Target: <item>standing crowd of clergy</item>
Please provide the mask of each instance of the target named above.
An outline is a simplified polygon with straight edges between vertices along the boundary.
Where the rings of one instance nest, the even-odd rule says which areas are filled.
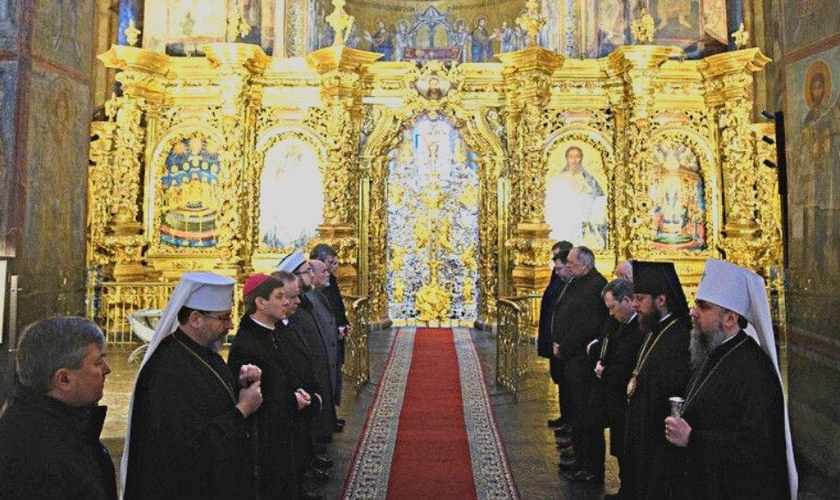
[[[798,482],[764,280],[752,271],[717,259],[708,261],[690,310],[673,263],[630,261],[616,268],[617,278],[608,282],[597,270],[592,250],[560,241],[554,248],[555,272],[543,298],[538,337],[538,354],[550,359],[551,377],[559,389],[560,417],[550,420],[560,452],[559,472],[571,482],[604,484],[605,428],[610,430],[610,453],[618,458],[621,490],[606,497],[630,499],[796,499]],[[243,283],[244,317],[232,318],[235,280],[212,273],[187,272],[175,288],[146,353],[134,386],[120,474],[124,499],[319,498],[332,463],[328,444],[345,423],[335,415],[341,398],[342,341],[349,327],[335,278],[338,254],[328,245],[316,245],[308,261],[301,252],[287,255],[272,274],[254,274]],[[63,317],[41,320],[26,328],[16,352],[16,389],[0,415],[0,485],[5,499],[56,498],[116,499],[118,490],[111,456],[99,440],[106,409],[98,405],[110,367],[105,359],[106,340],[99,326],[84,318]],[[218,353],[235,319],[240,322],[226,361]]]
[[[784,499],[797,497],[798,478],[793,458],[787,414],[764,281],[759,275],[739,266],[712,258],[708,261],[696,295],[694,308],[689,307],[673,262],[624,261],[614,271],[616,278],[609,282],[596,269],[592,250],[563,241],[553,246],[554,273],[544,293],[539,320],[538,355],[549,359],[550,378],[558,387],[559,417],[547,421],[554,432],[559,452],[559,473],[569,482],[603,484],[606,446],[604,429],[609,429],[611,454],[617,458],[621,488],[604,498],[639,499]]]

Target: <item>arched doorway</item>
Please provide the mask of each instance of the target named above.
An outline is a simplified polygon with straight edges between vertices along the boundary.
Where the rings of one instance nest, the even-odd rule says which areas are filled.
[[[477,318],[479,242],[479,180],[476,154],[469,151],[463,136],[447,117],[422,115],[411,121],[401,130],[401,143],[388,153],[388,168],[386,188],[386,235],[388,317],[396,323],[436,322],[447,323],[474,322]]]

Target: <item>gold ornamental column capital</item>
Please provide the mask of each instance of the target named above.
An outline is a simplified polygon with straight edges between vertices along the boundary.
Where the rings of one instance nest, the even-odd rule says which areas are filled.
[[[538,46],[532,46],[521,50],[497,54],[497,57],[502,61],[503,69],[503,75],[509,75],[535,71],[549,75],[562,68],[566,60],[564,55],[548,50]]]
[[[730,99],[751,98],[753,90],[753,73],[761,71],[771,60],[757,48],[753,48],[716,54],[703,59],[698,65],[698,70],[706,81],[707,95],[706,99],[709,106],[719,106]]]
[[[96,57],[108,68],[120,70],[115,76],[115,80],[121,84],[124,95],[149,100],[161,100],[165,92],[165,82],[172,65],[171,59],[165,54],[140,48],[120,45],[112,45],[110,49]]]
[[[165,76],[171,65],[170,57],[165,54],[136,47],[120,45],[112,45],[110,49],[106,52],[96,57],[108,68],[117,69],[125,71],[136,71],[158,76]]]
[[[374,62],[383,57],[383,54],[356,49],[342,45],[332,45],[315,51],[306,56],[306,61],[308,66],[314,69],[321,75],[333,71],[360,73],[364,67]]]
[[[240,43],[224,43],[220,42],[207,44],[202,47],[211,66],[211,67],[232,70],[244,69],[253,74],[260,74],[264,72],[271,59],[266,55],[261,47],[257,45]]]
[[[517,225],[515,237],[508,240],[506,246],[510,250],[513,261],[513,268],[511,276],[511,284],[518,294],[537,293],[545,288],[550,279],[551,273],[549,256],[551,247],[553,243],[548,237],[550,233],[550,227],[545,223],[523,223]]]
[[[615,73],[626,73],[632,70],[648,70],[657,69],[665,62],[673,57],[681,57],[684,53],[679,47],[673,46],[633,45],[626,45],[616,48],[607,58],[608,65]]]

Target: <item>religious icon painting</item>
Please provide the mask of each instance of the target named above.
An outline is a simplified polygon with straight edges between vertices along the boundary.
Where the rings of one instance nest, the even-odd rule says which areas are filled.
[[[565,240],[597,250],[608,249],[609,241],[608,193],[608,185],[601,153],[591,145],[579,140],[557,142],[548,153],[548,173],[546,184],[545,220],[551,229],[550,238],[556,241]]]
[[[261,250],[300,248],[304,248],[309,240],[317,236],[319,225],[323,224],[324,201],[324,180],[321,171],[322,155],[318,147],[301,135],[288,134],[277,142],[266,151],[264,166],[260,180],[259,203],[259,242]]]
[[[650,214],[650,225],[652,236],[652,245],[659,250],[701,250],[706,248],[706,209],[704,193],[704,184],[700,171],[698,159],[694,152],[686,145],[673,140],[662,140],[653,147],[652,158],[652,183],[649,193],[653,208]]]
[[[221,168],[218,142],[198,131],[178,137],[171,141],[164,162],[164,172],[160,179],[162,189],[160,231],[160,242],[167,246],[199,248],[216,246],[216,219],[221,197],[219,182]]]

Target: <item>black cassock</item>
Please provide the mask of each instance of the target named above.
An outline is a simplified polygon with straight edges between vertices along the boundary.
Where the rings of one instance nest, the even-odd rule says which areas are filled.
[[[754,340],[742,331],[711,353],[703,368],[696,373],[689,384],[683,416],[692,428],[687,448],[682,451],[685,465],[678,491],[680,497],[702,499],[790,499],[787,467],[784,422],[784,403],[780,381],[771,361]]]
[[[261,499],[278,498],[297,498],[298,485],[297,468],[293,440],[293,423],[297,409],[297,403],[294,392],[296,388],[291,385],[290,378],[282,362],[273,335],[273,330],[262,326],[246,315],[241,320],[237,334],[233,339],[228,357],[228,364],[232,375],[236,378],[243,364],[254,364],[262,370],[261,387],[264,401],[253,417],[256,428],[255,438],[257,442],[259,463],[259,490]]]
[[[312,421],[314,416],[321,411],[321,404],[316,395],[321,393],[313,367],[313,356],[295,323],[295,315],[286,322],[280,321],[275,324],[274,336],[281,362],[288,375],[292,387],[304,389],[311,397],[311,405],[304,410],[296,412],[293,424],[293,435],[295,451],[295,460],[300,474],[309,465],[314,454],[312,438]]]
[[[298,308],[291,317],[291,322],[300,334],[311,356],[312,368],[322,400],[322,410],[313,416],[312,428],[313,438],[316,442],[316,450],[323,447],[322,443],[326,438],[331,438],[335,423],[335,407],[333,399],[335,364],[330,362],[336,357],[336,344],[328,347],[324,340],[324,336],[310,296],[305,294],[300,297],[301,302]],[[329,353],[329,348],[333,349],[332,358]]]
[[[670,315],[654,327],[649,341],[641,346],[640,356],[648,354],[636,379],[635,392],[628,402],[624,457],[626,472],[624,476],[630,484],[626,484],[635,499],[666,499],[674,470],[676,447],[667,442],[664,433],[665,428],[664,419],[670,415],[669,397],[683,396],[690,373],[690,355],[688,350],[691,326],[689,317]]]
[[[239,499],[252,498],[252,449],[246,420],[236,407],[236,383],[224,361],[218,354],[194,342],[178,329],[163,340],[141,370],[135,388],[126,483],[125,499],[159,499],[163,498],[202,499]]]

